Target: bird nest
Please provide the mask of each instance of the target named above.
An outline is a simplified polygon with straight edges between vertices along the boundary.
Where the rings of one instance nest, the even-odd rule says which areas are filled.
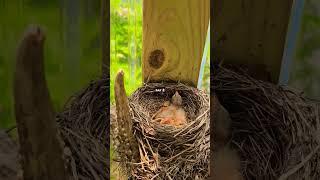
[[[89,179],[104,180],[109,178],[109,122],[108,124],[109,112],[108,107],[109,103],[106,99],[108,95],[109,87],[109,83],[106,77],[104,77],[97,80],[93,81],[85,88],[77,94],[72,97],[67,103],[63,111],[57,115],[58,127],[59,131],[64,142],[64,151],[70,174],[75,179]]]
[[[305,98],[302,94],[288,88],[257,80],[247,75],[246,70],[232,67],[225,68],[218,65],[214,70],[213,88],[221,103],[229,111],[232,121],[232,139],[231,146],[240,153],[241,161],[242,173],[246,179],[303,179],[320,179],[320,128],[319,103],[313,102]]]
[[[62,144],[64,148],[64,155],[68,169],[68,172],[71,178],[69,179],[86,180],[90,179],[101,180],[109,179],[109,125],[108,121],[109,115],[109,104],[106,98],[108,96],[109,86],[109,82],[105,76],[97,80],[93,81],[81,91],[70,98],[62,112],[56,114],[56,118],[60,137],[63,139]],[[22,179],[22,171],[18,161],[18,144],[7,135],[0,131],[0,156],[6,157],[0,165],[3,165],[0,169],[0,179]],[[13,128],[7,131],[10,132]]]
[[[133,130],[134,138],[137,144],[137,153],[131,155],[133,160],[129,162],[123,158],[128,155],[126,152],[118,151],[118,149],[128,149],[127,145],[119,142],[118,138],[121,134],[112,133],[117,153],[123,168],[130,178],[139,179],[203,179],[209,176],[210,144],[210,116],[209,97],[205,92],[192,87],[187,86],[183,84],[169,83],[148,83],[134,92],[129,99],[130,112],[133,123]],[[178,92],[182,99],[182,107],[186,113],[187,123],[182,126],[177,127],[153,121],[152,118],[157,111],[161,108],[166,101],[170,101],[175,92]],[[119,128],[115,123],[112,123],[112,129]],[[111,121],[116,122],[115,116]]]

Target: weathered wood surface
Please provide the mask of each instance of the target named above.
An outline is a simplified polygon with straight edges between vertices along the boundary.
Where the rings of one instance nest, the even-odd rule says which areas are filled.
[[[246,64],[257,65],[252,71],[261,71],[266,70],[271,77],[271,81],[277,83],[279,77],[284,48],[286,40],[286,36],[289,20],[292,3],[292,0],[261,0],[257,1],[241,0],[224,0],[222,1],[213,1],[213,39],[213,52],[214,60],[223,60],[228,63]]]
[[[210,0],[144,0],[143,3],[143,78],[144,82],[153,81],[159,81],[166,80],[183,82],[196,87],[198,79],[201,63],[201,59],[203,52],[210,15]]]
[[[63,180],[67,178],[63,157],[63,151],[61,145],[61,141],[58,134],[54,111],[50,98],[45,78],[44,67],[44,44],[45,36],[43,31],[38,26],[31,26],[26,32],[18,48],[14,81],[14,104],[16,120],[18,130],[22,168],[23,170],[23,175],[25,180]]]

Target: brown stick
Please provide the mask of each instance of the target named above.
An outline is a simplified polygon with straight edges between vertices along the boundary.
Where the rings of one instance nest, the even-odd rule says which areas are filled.
[[[55,179],[64,180],[68,178],[65,170],[63,158],[63,153],[57,130],[54,112],[51,102],[45,78],[44,69],[44,45],[45,35],[39,27],[35,26],[31,26],[26,32],[19,46],[17,54],[14,84],[15,113],[19,137],[20,148],[20,152],[22,156],[22,166],[24,178],[26,180],[57,180]]]
[[[104,75],[108,75],[109,73],[109,69],[110,65],[109,61],[110,57],[110,50],[109,45],[108,36],[110,33],[110,28],[108,28],[110,24],[108,10],[110,6],[108,1],[106,0],[101,0],[101,37],[102,41],[101,45],[102,53],[102,74]]]
[[[137,147],[137,144],[134,137],[132,127],[133,127],[133,123],[130,114],[130,110],[128,98],[127,98],[124,86],[124,75],[123,71],[119,71],[116,77],[114,93],[115,91],[115,97],[117,116],[117,127],[119,127],[119,143],[124,143],[128,146],[127,147],[126,149],[120,150],[127,152],[128,157],[133,157],[130,155],[136,155],[138,151],[136,147]],[[131,160],[133,159],[128,159]]]

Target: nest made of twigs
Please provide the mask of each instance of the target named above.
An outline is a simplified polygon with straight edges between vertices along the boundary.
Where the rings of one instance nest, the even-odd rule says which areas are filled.
[[[268,180],[273,179],[320,179],[320,127],[319,104],[306,99],[302,94],[288,88],[257,80],[249,76],[244,69],[238,69],[234,67],[228,67],[216,66],[214,70],[213,87],[221,103],[229,111],[232,121],[232,147],[237,150],[241,158],[242,172],[246,179],[264,179]]]
[[[134,92],[129,99],[129,103],[131,111],[131,115],[133,122],[133,133],[138,145],[138,152],[136,162],[124,162],[130,164],[130,168],[125,170],[132,178],[139,179],[196,179],[198,178],[203,179],[208,176],[210,145],[210,117],[209,96],[204,92],[195,88],[187,86],[183,84],[169,83],[148,83]],[[164,125],[151,121],[151,117],[162,106],[165,101],[169,101],[176,91],[182,96],[183,107],[187,115],[188,121],[186,125],[180,128]],[[126,155],[122,152],[118,152],[119,158]],[[125,146],[125,144],[118,144],[118,146]]]
[[[109,124],[108,120],[109,116],[109,103],[107,100],[109,89],[109,83],[106,77],[102,77],[97,80],[93,81],[86,87],[83,90],[71,97],[63,111],[57,115],[58,124],[58,128],[65,145],[64,151],[71,176],[75,179],[89,179],[102,180],[109,179]]]
[[[57,114],[56,119],[58,123],[58,132],[64,148],[64,156],[68,170],[71,179],[84,180],[92,179],[99,180],[104,180],[109,179],[109,120],[109,103],[107,100],[109,89],[109,81],[105,76],[92,82],[80,92],[72,96],[66,105],[63,111]],[[3,155],[7,156],[0,165],[0,178],[8,179],[18,179],[22,178],[22,171],[19,165],[18,158],[18,144],[14,141],[6,134],[0,131],[0,140],[4,140],[0,142],[0,156]]]

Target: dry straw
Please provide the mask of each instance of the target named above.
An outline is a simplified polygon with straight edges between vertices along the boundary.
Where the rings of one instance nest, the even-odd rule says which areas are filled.
[[[122,164],[123,169],[131,178],[140,179],[203,179],[208,176],[210,145],[210,120],[209,96],[204,92],[195,88],[179,83],[149,83],[135,91],[129,99],[129,103],[131,111],[131,116],[134,123],[133,133],[138,146],[137,157],[134,162],[125,161],[126,152],[117,151],[118,157]],[[166,125],[162,125],[152,121],[151,120],[152,115],[162,106],[165,101],[169,101],[176,90],[181,95],[184,109],[187,112],[188,122],[184,127],[178,128]],[[117,134],[113,133],[114,141],[118,150],[128,148],[124,147],[118,147],[127,145],[117,143]],[[113,121],[112,129],[117,127],[115,117],[111,120]]]
[[[288,88],[257,80],[247,75],[244,69],[228,67],[228,68],[217,66],[214,70],[213,87],[221,103],[229,112],[233,122],[232,127],[232,140],[231,145],[238,151],[241,156],[242,162],[242,171],[246,179],[264,179],[268,180],[273,179],[320,179],[320,130],[319,103],[306,99],[302,94]]]

